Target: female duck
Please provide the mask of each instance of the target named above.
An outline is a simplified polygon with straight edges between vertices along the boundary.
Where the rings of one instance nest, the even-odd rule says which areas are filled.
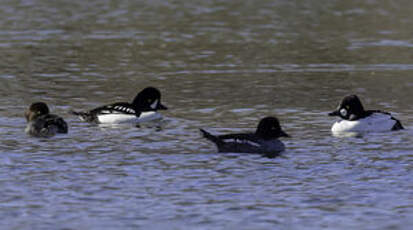
[[[68,133],[68,126],[66,122],[60,117],[56,115],[49,113],[49,108],[45,103],[41,102],[36,102],[31,105],[27,111],[26,109],[25,116],[28,123],[25,132],[30,135],[38,137],[48,137],[53,136],[57,133]]]

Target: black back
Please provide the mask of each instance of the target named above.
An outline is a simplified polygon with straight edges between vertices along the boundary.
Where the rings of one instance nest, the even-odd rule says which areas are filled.
[[[137,116],[139,116],[141,112],[137,107],[133,105],[125,102],[120,102],[112,104],[108,105],[105,105],[94,109],[89,112],[91,114],[103,114],[107,113],[107,114],[119,112],[119,113],[128,114],[133,114]]]
[[[37,117],[34,121],[35,123],[44,125],[43,126],[43,128],[52,129],[56,129],[56,132],[59,133],[67,133],[68,131],[68,126],[66,122],[60,117],[56,115],[52,114],[47,114]]]
[[[56,126],[57,128],[57,133],[68,133],[68,126],[66,122],[60,117],[56,115],[52,114],[48,114],[46,117],[47,125],[50,126]]]
[[[230,139],[247,140],[256,141],[260,139],[266,140],[275,139],[281,137],[289,137],[289,135],[282,130],[280,125],[278,119],[274,117],[266,117],[262,119],[261,119],[259,123],[255,133],[247,133],[227,134],[218,136],[218,138],[223,139]]]

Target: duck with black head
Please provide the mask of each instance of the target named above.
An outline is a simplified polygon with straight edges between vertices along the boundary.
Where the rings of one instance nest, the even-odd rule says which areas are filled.
[[[358,96],[356,95],[349,95],[343,98],[336,110],[328,114],[330,116],[336,116],[341,118],[341,120],[337,121],[333,124],[332,129],[333,134],[338,134],[348,132],[360,133],[367,132],[375,132],[392,131],[404,129],[400,121],[392,116],[390,113],[377,110],[365,110]]]
[[[167,107],[161,103],[161,95],[160,91],[156,88],[152,87],[147,87],[138,93],[132,102],[133,103],[123,102],[119,102],[102,106],[86,112],[81,112],[71,111],[72,114],[79,116],[80,119],[87,122],[102,124],[136,123],[145,122],[154,120],[158,120],[162,118],[161,114],[156,111],[159,110],[167,110]]]
[[[275,117],[266,117],[261,119],[255,132],[243,133],[229,134],[216,136],[211,134],[205,130],[201,129],[200,130],[205,138],[214,143],[217,147],[219,152],[249,153],[255,153],[262,154],[268,156],[276,156],[281,152],[285,150],[285,145],[277,138],[282,137],[289,137],[289,135],[283,131],[277,118]]]

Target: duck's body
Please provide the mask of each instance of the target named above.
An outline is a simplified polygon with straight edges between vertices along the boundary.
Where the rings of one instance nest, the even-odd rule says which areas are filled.
[[[250,153],[260,153],[281,152],[285,150],[285,145],[281,141],[277,139],[266,140],[256,137],[255,133],[235,134],[223,135],[215,136],[202,129],[200,129],[204,137],[209,140],[213,142],[218,147],[218,152],[227,152]]]
[[[165,110],[168,108],[160,103],[161,95],[158,89],[152,87],[148,87],[141,91],[135,98],[132,103],[122,102],[106,105],[96,108],[87,112],[78,112],[72,111],[72,113],[79,116],[81,120],[88,122],[103,124],[135,123],[145,122],[149,121],[162,119],[162,115],[156,111],[159,110]]]
[[[49,110],[46,104],[42,102],[38,102],[32,104],[26,112],[25,115],[28,122],[27,126],[25,130],[26,133],[32,136],[41,137],[50,137],[56,134],[60,133],[65,134],[63,133],[68,133],[68,126],[66,122],[62,118],[58,116],[53,114],[49,114]]]
[[[278,121],[275,117],[267,117],[261,120],[255,133],[245,133],[231,134],[215,136],[204,130],[200,129],[204,137],[214,143],[217,147],[219,152],[251,153],[266,154],[278,154],[285,150],[285,145],[277,138],[282,137],[289,137],[281,128]]]
[[[371,132],[379,132],[400,130],[404,128],[403,127],[400,121],[392,116],[390,113],[377,110],[364,110],[364,109],[359,99],[356,95],[351,95],[345,97],[337,108],[338,109],[328,114],[331,116],[337,116],[342,119],[334,123],[331,129],[333,133],[356,132],[356,133]]]
[[[367,117],[352,121],[348,120],[344,120],[336,121],[333,125],[331,129],[333,133],[342,132],[379,132],[399,130],[403,128],[399,120],[398,120],[393,117],[388,113],[380,112],[373,112]]]
[[[96,118],[96,122],[102,124],[112,124],[133,123],[138,123],[145,122],[162,119],[163,117],[160,113],[153,111],[149,111],[147,112],[141,112],[139,116],[126,114],[114,114],[116,113],[108,114],[99,114]]]
[[[162,119],[162,115],[155,110],[153,111],[148,111],[144,112],[140,110],[131,104],[127,103],[114,103],[114,104],[102,106],[92,110],[88,112],[71,112],[74,114],[79,116],[81,120],[88,122],[96,123],[101,124],[110,124],[133,123],[137,123],[150,121],[155,120]]]

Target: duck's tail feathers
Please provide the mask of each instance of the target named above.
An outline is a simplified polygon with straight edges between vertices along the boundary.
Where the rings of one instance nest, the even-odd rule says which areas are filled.
[[[95,116],[88,112],[84,112],[71,110],[69,112],[70,114],[78,116],[82,121],[91,122],[97,121],[96,120],[96,116]]]
[[[201,133],[202,133],[203,137],[213,142],[218,146],[222,144],[222,139],[221,141],[218,137],[211,134],[203,129],[200,129]]]
[[[404,129],[404,128],[399,120],[395,119],[396,121],[395,125],[392,127],[392,131],[400,130]]]

